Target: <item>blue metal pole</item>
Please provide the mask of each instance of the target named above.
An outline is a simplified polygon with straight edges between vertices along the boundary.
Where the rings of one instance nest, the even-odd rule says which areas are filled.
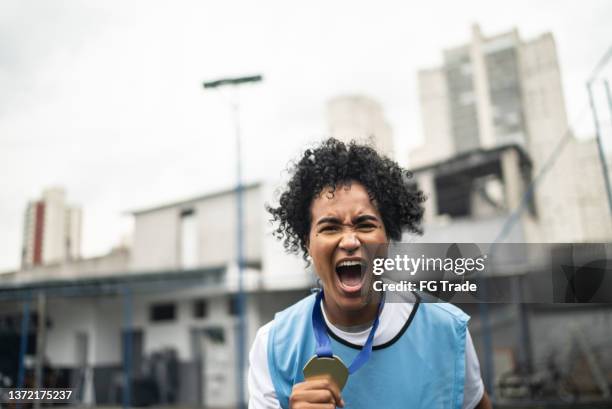
[[[123,335],[124,343],[123,366],[124,375],[123,400],[123,408],[126,409],[131,406],[131,380],[132,358],[132,295],[129,287],[125,287],[123,297]]]
[[[480,290],[483,294],[484,301],[479,303],[479,312],[481,323],[481,328],[484,352],[484,370],[485,376],[484,378],[485,388],[493,402],[495,400],[494,387],[494,372],[493,347],[489,317],[489,311],[486,296],[487,288],[486,279],[485,277],[481,283]]]
[[[242,174],[240,125],[238,98],[236,96],[233,106],[236,136],[237,176],[236,198],[237,204],[237,248],[238,288],[237,307],[239,319],[237,333],[237,375],[238,409],[246,409],[244,398],[245,341],[246,331],[246,322],[245,305],[246,299],[243,280],[244,270],[244,231],[243,226],[244,220]]]
[[[27,347],[27,342],[29,325],[30,311],[30,297],[28,296],[23,303],[23,307],[21,323],[20,345],[19,358],[19,366],[17,384],[17,388],[23,388],[25,379],[25,359]]]
[[[237,241],[236,245],[237,249],[236,257],[238,272],[238,293],[236,301],[236,308],[239,316],[237,332],[237,340],[236,344],[237,352],[236,373],[237,401],[239,409],[246,409],[246,404],[244,400],[244,377],[246,356],[245,351],[245,347],[247,322],[245,313],[246,297],[243,280],[245,260],[244,259],[244,234],[243,221],[244,217],[243,204],[243,197],[241,151],[240,125],[238,97],[236,87],[236,95],[232,105],[234,116],[235,134],[236,132],[237,174],[236,199],[237,204],[236,208],[237,214]],[[232,85],[237,86],[244,83],[262,81],[262,75],[235,78],[225,78],[220,80],[203,83],[204,88],[216,88],[225,85]]]
[[[25,298],[23,305],[22,317],[21,324],[20,345],[19,358],[19,366],[17,384],[17,388],[23,388],[25,383],[25,358],[27,350],[27,343],[29,324],[30,313],[29,311],[30,297],[29,293]],[[16,409],[21,409],[21,403],[17,401],[16,405]]]

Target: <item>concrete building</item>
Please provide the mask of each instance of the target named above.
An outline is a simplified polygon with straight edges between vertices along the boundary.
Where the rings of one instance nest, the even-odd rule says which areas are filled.
[[[524,42],[516,30],[486,38],[475,25],[470,44],[444,50],[444,66],[419,72],[419,93],[426,144],[410,153],[410,164],[416,179],[427,196],[424,235],[418,238],[404,237],[405,241],[428,243],[491,243],[497,241],[512,243],[562,243],[609,242],[612,237],[612,227],[595,141],[577,141],[569,131],[554,40],[550,33]],[[612,312],[609,307],[595,308],[586,314],[580,305],[541,305],[520,303],[520,296],[538,287],[549,291],[553,286],[549,278],[555,268],[539,269],[531,266],[526,269],[513,269],[505,272],[495,271],[486,278],[490,285],[517,290],[512,304],[493,304],[488,307],[487,320],[483,320],[482,308],[475,304],[461,305],[472,317],[471,331],[481,360],[481,369],[492,390],[499,385],[503,375],[513,371],[531,373],[553,363],[591,386],[611,380],[611,351],[604,347]],[[564,317],[575,323],[577,329],[564,333],[559,322]],[[605,329],[589,331],[590,342],[586,342],[577,335],[597,326],[600,321]],[[567,352],[583,349],[580,358]],[[490,339],[490,354],[486,353],[485,339]],[[527,188],[535,181],[535,190],[530,195]],[[576,372],[578,364],[587,372]],[[498,388],[494,396],[502,397]]]
[[[426,143],[423,148],[410,153],[411,166],[417,166],[442,160],[460,153],[478,148],[491,148],[499,145],[518,144],[531,152],[533,147],[548,146],[567,130],[567,121],[554,40],[550,32],[532,40],[523,41],[516,30],[489,37],[484,37],[478,25],[472,27],[472,39],[468,44],[444,50],[444,66],[420,71],[418,77],[420,102]]]
[[[462,243],[491,243],[498,238],[513,210],[520,205],[525,190],[532,180],[533,164],[524,149],[517,145],[508,145],[487,149],[475,149],[449,159],[412,169],[415,178],[426,195],[424,222],[424,235],[410,240],[426,243],[444,243],[449,242]],[[527,208],[508,232],[506,239],[510,242],[526,242],[537,228],[537,214],[533,200],[528,203]]]
[[[567,119],[555,43],[551,33],[547,33],[529,41],[521,39],[517,30],[489,37],[484,37],[478,26],[473,26],[471,43],[445,50],[443,67],[419,71],[418,77],[425,144],[409,153],[410,167],[419,168],[451,159],[476,150],[512,145],[520,147],[531,159],[534,178],[545,169],[545,176],[538,179],[533,202],[539,228],[530,230],[524,239],[530,242],[569,242],[604,241],[612,238],[612,220],[607,207],[603,177],[591,166],[598,161],[595,141],[580,142],[573,138]],[[561,140],[563,149],[556,150]]]
[[[22,254],[22,267],[27,268],[33,266],[54,263],[62,261],[78,259],[81,255],[81,221],[82,217],[80,208],[66,204],[66,192],[61,188],[52,188],[44,191],[41,199],[29,203],[26,209],[24,223]]]
[[[554,365],[572,376],[580,389],[596,396],[609,390],[604,386],[612,380],[612,348],[607,347],[612,324],[612,310],[609,304],[589,304],[588,311],[584,304],[552,304],[550,298],[542,297],[535,302],[524,300],[526,294],[549,294],[562,288],[562,293],[567,291],[567,277],[559,265],[577,263],[561,258],[572,254],[563,248],[569,244],[522,245],[524,256],[519,255],[520,251],[505,260],[505,264],[489,270],[481,279],[487,283],[489,290],[496,289],[498,298],[486,307],[486,320],[482,304],[470,303],[460,305],[471,317],[470,330],[481,361],[481,369],[488,388],[498,398],[511,398],[511,388],[502,387],[502,379],[513,372],[523,374],[512,379],[527,379],[530,374],[544,371],[547,365]],[[533,178],[533,164],[527,152],[520,145],[506,145],[487,149],[480,148],[458,154],[451,158],[413,169],[413,173],[421,188],[426,192],[424,234],[418,237],[406,234],[402,240],[417,248],[420,243],[477,243],[482,253],[490,251],[492,242],[519,243],[538,242],[532,239],[541,235],[543,218],[536,205],[537,197],[528,201],[524,211],[515,217],[512,211],[520,206],[527,189]],[[592,220],[593,206],[608,206],[588,196],[592,190],[586,188],[573,193],[583,201],[580,206],[563,211],[574,211],[577,219],[575,236],[604,238],[607,233]],[[587,180],[600,170],[597,161],[583,162],[583,168],[578,176]],[[589,250],[598,249],[602,259],[609,259],[612,254],[610,244],[596,244]],[[531,259],[528,263],[520,263],[524,257]],[[581,245],[575,245],[575,257]],[[519,393],[513,397],[527,397]],[[598,228],[590,232],[586,228]]]
[[[379,103],[368,97],[360,95],[350,95],[337,97],[330,100],[327,105],[327,118],[330,136],[346,142],[353,140],[370,142],[376,147],[378,151],[388,156],[393,157],[394,151],[393,147],[392,132],[390,127],[384,115],[383,109]]]
[[[105,256],[27,268],[0,278],[0,338],[7,347],[0,360],[19,357],[19,335],[26,301],[31,312],[36,310],[36,299],[43,297],[48,328],[43,336],[37,326],[30,324],[28,331],[29,345],[26,362],[34,362],[38,337],[44,337],[44,359],[63,383],[55,386],[72,387],[78,391],[78,402],[111,405],[121,404],[126,372],[129,373],[132,403],[136,406],[147,403],[174,404],[209,407],[234,407],[237,399],[237,346],[241,341],[248,349],[258,328],[273,318],[274,314],[306,295],[314,284],[313,273],[299,257],[286,255],[281,245],[272,237],[263,203],[273,200],[272,189],[259,183],[245,187],[244,198],[246,267],[244,281],[247,296],[246,339],[237,339],[236,295],[237,291],[235,190],[222,191],[159,206],[134,211],[134,238],[131,250],[118,249]],[[39,309],[29,322],[36,321],[41,314]]]

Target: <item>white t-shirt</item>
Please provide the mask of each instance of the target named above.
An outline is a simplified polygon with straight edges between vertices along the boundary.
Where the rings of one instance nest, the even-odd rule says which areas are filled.
[[[249,355],[250,366],[248,376],[248,384],[250,396],[249,403],[249,409],[281,409],[280,403],[277,398],[269,370],[267,348],[269,331],[273,322],[269,322],[260,328],[257,333]],[[393,339],[402,329],[408,320],[415,304],[409,303],[385,303],[380,315],[378,328],[375,334],[373,344],[374,346],[383,344]],[[467,331],[465,353],[466,359],[463,409],[472,409],[481,401],[484,391],[484,386],[481,377],[479,363],[469,331]],[[331,324],[322,308],[324,319],[330,330],[338,337],[352,344],[363,345],[368,337],[371,327],[358,332],[350,332],[344,331]]]

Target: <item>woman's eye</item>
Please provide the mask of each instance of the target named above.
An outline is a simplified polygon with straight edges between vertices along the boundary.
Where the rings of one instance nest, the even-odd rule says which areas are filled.
[[[373,224],[369,223],[364,223],[366,224],[361,224],[357,226],[358,229],[364,231],[369,231],[376,228],[377,226]]]
[[[323,226],[320,230],[320,232],[334,232],[338,230],[339,229],[338,226],[330,225],[326,226]]]

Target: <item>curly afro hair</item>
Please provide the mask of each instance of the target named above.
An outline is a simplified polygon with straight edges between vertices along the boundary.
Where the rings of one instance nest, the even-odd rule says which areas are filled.
[[[297,254],[301,251],[305,261],[308,255],[307,247],[311,224],[311,205],[314,198],[322,192],[324,188],[331,188],[331,195],[337,187],[347,185],[355,181],[361,183],[366,189],[372,201],[377,207],[381,215],[389,239],[399,241],[404,230],[415,233],[422,234],[421,222],[424,210],[421,205],[426,199],[412,179],[412,174],[402,168],[395,162],[381,155],[372,147],[352,142],[346,144],[331,137],[312,149],[307,149],[299,160],[290,170],[291,179],[280,196],[278,207],[265,206],[272,217],[271,221],[276,225],[274,236],[283,241],[284,248],[289,252]]]

